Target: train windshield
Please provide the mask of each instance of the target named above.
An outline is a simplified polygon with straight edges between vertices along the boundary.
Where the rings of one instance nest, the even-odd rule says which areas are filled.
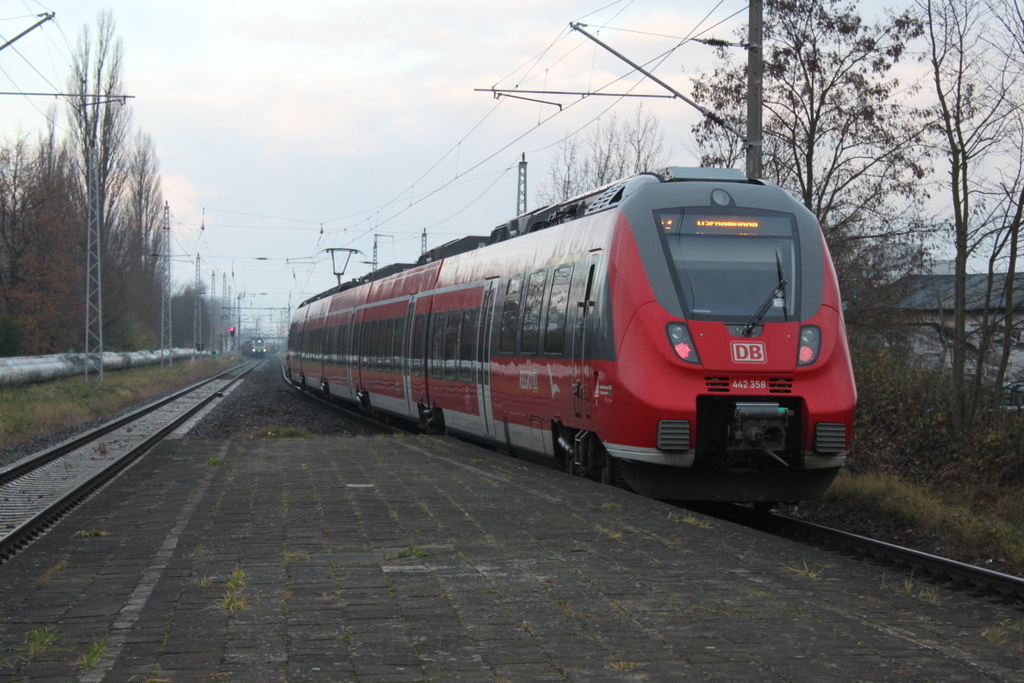
[[[662,233],[686,307],[693,319],[748,322],[766,305],[763,322],[778,322],[799,319],[799,245],[795,217],[787,213],[731,208],[690,207],[654,211],[656,222]]]

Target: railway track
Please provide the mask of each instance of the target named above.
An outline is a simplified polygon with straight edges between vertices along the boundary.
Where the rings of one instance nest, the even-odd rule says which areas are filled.
[[[249,361],[207,380],[202,381],[89,432],[0,469],[0,563],[4,562],[132,463],[159,441],[260,363]]]
[[[973,588],[994,591],[1002,596],[1016,600],[1024,599],[1024,579],[912,549],[773,513],[765,522],[771,531],[789,537],[796,537],[911,568],[941,579],[945,579]]]
[[[740,505],[730,506],[691,506],[694,510],[782,537],[868,557],[884,562],[922,572],[938,580],[947,580],[964,587],[995,593],[1007,600],[1016,601],[1024,599],[1024,579],[913,549],[831,528],[775,513],[763,514]]]
[[[306,400],[319,403],[343,414],[346,419],[365,427],[386,434],[409,433],[410,430],[384,421],[380,418],[364,414],[355,409],[339,403],[325,399],[309,391],[304,390],[290,381],[285,374],[285,364],[283,360],[279,360],[282,380],[291,390]]]

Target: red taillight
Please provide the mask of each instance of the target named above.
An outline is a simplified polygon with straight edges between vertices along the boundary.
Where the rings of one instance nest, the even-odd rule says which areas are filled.
[[[797,363],[798,366],[803,366],[811,364],[816,361],[820,349],[821,335],[820,329],[817,326],[810,325],[801,327]]]
[[[698,354],[687,326],[682,323],[669,323],[666,329],[672,347],[679,358],[685,362],[693,364],[697,364],[700,362]]]

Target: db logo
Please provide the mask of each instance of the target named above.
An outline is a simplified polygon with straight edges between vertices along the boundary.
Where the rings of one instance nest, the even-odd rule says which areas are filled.
[[[763,342],[743,342],[733,341],[731,344],[731,353],[733,362],[740,363],[753,363],[762,364],[767,363],[765,346]]]

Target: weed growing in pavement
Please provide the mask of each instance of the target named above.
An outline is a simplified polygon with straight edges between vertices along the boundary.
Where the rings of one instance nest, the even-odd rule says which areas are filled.
[[[309,561],[310,557],[309,553],[291,551],[285,550],[282,554],[283,561],[286,563],[298,560],[305,561]]]
[[[261,430],[255,434],[255,436],[269,438],[310,438],[312,434],[300,428],[294,427],[275,427],[269,429]]]
[[[204,465],[212,467],[220,466],[224,464],[224,460],[216,458],[210,458],[205,461]]]
[[[621,510],[622,508],[621,504],[608,502],[603,504],[602,503],[602,508],[608,510]]]
[[[240,567],[233,570],[231,577],[224,585],[228,589],[223,596],[215,601],[216,605],[229,612],[237,611],[248,607],[248,601],[238,594],[246,584],[245,573]]]
[[[626,671],[632,671],[642,666],[642,664],[638,662],[620,660],[606,666],[607,669]]]
[[[409,544],[409,546],[396,554],[396,557],[403,559],[414,558],[421,558],[430,557],[431,553],[423,549],[415,547],[413,544]]]
[[[110,532],[103,531],[95,529],[89,530],[81,530],[74,533],[74,537],[81,537],[85,538],[96,537],[102,537],[111,536]]]
[[[26,636],[24,651],[27,662],[31,662],[34,657],[50,649],[55,643],[61,639],[61,634],[55,627],[49,626],[45,626],[30,630]]]
[[[69,565],[66,561],[62,561],[55,564],[45,571],[41,577],[36,582],[36,586],[42,586],[49,582],[49,581],[57,571],[67,568]]]
[[[712,527],[708,521],[697,518],[690,515],[687,515],[680,520],[683,522],[695,526],[702,529],[711,529]]]
[[[1000,627],[989,627],[984,629],[981,634],[984,638],[998,645],[1004,645],[1008,641],[1009,635],[1007,632]]]
[[[606,535],[611,538],[615,540],[619,540],[623,537],[623,533],[606,529],[598,524],[595,528],[601,533]]]
[[[246,585],[245,572],[240,568],[235,568],[232,573],[231,578],[224,585],[232,591],[237,591]]]
[[[225,610],[229,612],[239,611],[248,607],[248,603],[246,599],[238,595],[237,591],[228,590],[223,597],[217,600],[216,604]]]
[[[203,577],[198,580],[198,584],[200,587],[207,588],[211,587],[214,583],[212,578],[208,575],[204,575]]]
[[[940,597],[938,587],[930,587],[932,588],[922,589],[918,594],[918,599],[932,605],[939,606],[947,599]]]
[[[81,655],[76,664],[77,669],[85,671],[92,668],[99,662],[106,653],[107,648],[106,643],[106,635],[99,640],[93,642],[85,654]]]
[[[1011,619],[1007,619],[1002,622],[1003,627],[1017,633],[1024,633],[1024,619],[1019,619],[1015,621],[1009,620]]]
[[[800,575],[815,580],[837,581],[839,579],[825,579],[824,574],[825,569],[831,568],[831,565],[819,565],[817,570],[812,569],[808,566],[806,561],[802,561],[802,566],[796,567],[788,567],[787,569]]]

